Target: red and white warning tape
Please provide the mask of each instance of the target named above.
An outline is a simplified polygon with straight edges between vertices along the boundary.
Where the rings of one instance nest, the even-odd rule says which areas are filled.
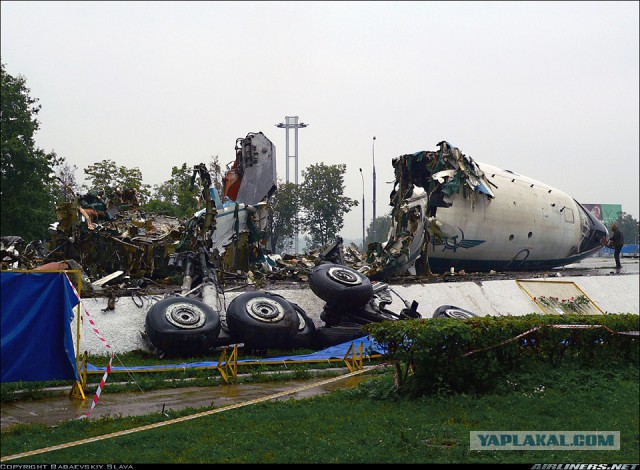
[[[639,336],[639,332],[637,331],[617,332],[604,325],[583,325],[561,324],[537,326],[526,331],[510,339],[501,342],[495,345],[467,352],[462,356],[465,357],[475,353],[484,351],[504,345],[514,341],[546,326],[553,328],[564,329],[582,329],[603,328],[615,334],[633,336]]]
[[[79,303],[83,305],[85,315],[89,318],[89,323],[91,324],[93,332],[95,333],[100,340],[104,343],[106,348],[112,350],[112,346],[108,344],[106,340],[101,334],[97,328],[95,323],[91,317],[90,313],[82,303],[81,299],[75,287],[68,277],[65,272],[66,277],[74,292],[78,299]],[[81,316],[81,321],[85,320]]]
[[[97,404],[108,377],[111,371],[111,367],[115,352],[111,346],[101,334],[98,329],[89,312],[84,306],[78,293],[75,287],[69,278],[65,273],[67,279],[75,294],[78,299],[78,302],[83,305],[84,313],[88,319],[93,331],[104,344],[107,349],[111,351],[111,356],[106,371],[101,380],[97,389],[90,408],[87,412],[80,416],[78,419],[87,418]],[[81,321],[83,321],[84,317],[81,317]]]
[[[535,331],[542,327],[538,326],[524,332],[510,339],[501,342],[495,345],[480,349],[469,351],[462,356],[465,357],[475,353],[495,348],[509,343],[514,341]]]
[[[111,357],[107,366],[105,373],[102,378],[97,389],[90,408],[87,412],[81,415],[78,419],[87,418],[90,414],[97,404],[100,398],[100,396],[105,385],[106,380],[110,373],[111,369],[112,361],[115,354],[112,353]]]

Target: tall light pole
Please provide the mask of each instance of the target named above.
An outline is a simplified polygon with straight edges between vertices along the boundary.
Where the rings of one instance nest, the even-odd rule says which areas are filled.
[[[298,129],[307,127],[309,125],[299,121],[299,116],[285,116],[285,123],[276,124],[276,127],[286,129],[286,182],[290,183],[289,170],[289,162],[292,157],[294,160],[295,168],[294,175],[295,185],[298,186]],[[296,227],[295,231],[294,248],[295,254],[298,254],[299,250],[298,241],[298,212],[295,215],[295,223]],[[294,147],[294,154],[290,155],[289,144],[289,129],[295,129],[294,140],[295,138]]]
[[[372,236],[371,238],[373,242],[377,242],[376,233],[376,182],[375,159],[375,144],[376,138],[374,135],[373,140],[372,148],[373,168],[373,215],[372,232]]]
[[[360,170],[362,181],[362,235],[362,247],[363,252],[366,252],[365,243],[365,202],[364,183],[364,179],[363,175],[362,168],[358,169]]]

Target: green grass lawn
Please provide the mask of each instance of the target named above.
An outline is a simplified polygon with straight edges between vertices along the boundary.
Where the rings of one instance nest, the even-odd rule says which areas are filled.
[[[480,396],[445,394],[409,398],[395,390],[391,372],[371,374],[371,378],[356,388],[310,398],[257,403],[158,427],[10,460],[5,457],[170,420],[205,410],[185,410],[165,416],[159,413],[142,417],[115,417],[70,421],[57,426],[18,425],[2,431],[1,454],[4,461],[12,464],[37,463],[312,463],[524,463],[546,462],[561,463],[637,463],[640,459],[640,391],[637,366],[607,369],[563,368],[546,367],[512,376],[492,393]],[[528,431],[620,431],[620,451],[552,451],[548,450],[470,451],[470,432],[491,430]]]

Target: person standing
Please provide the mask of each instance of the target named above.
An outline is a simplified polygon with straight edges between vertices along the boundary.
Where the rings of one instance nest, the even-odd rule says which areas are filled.
[[[622,268],[620,261],[620,256],[621,250],[624,244],[624,240],[622,232],[619,230],[618,226],[615,222],[611,227],[613,233],[609,241],[608,246],[614,249],[614,256],[616,264],[615,268],[619,270]]]

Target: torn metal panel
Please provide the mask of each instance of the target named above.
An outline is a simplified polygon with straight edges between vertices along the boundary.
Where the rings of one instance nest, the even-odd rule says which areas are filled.
[[[19,236],[2,236],[0,239],[0,257],[2,269],[34,269],[43,262],[46,255],[46,244],[41,240],[35,240],[25,245],[25,240]]]
[[[8,268],[18,269],[20,261],[25,242],[23,238],[18,236],[2,236],[0,239],[0,258],[2,262],[2,269],[10,269]]]
[[[262,254],[259,248],[266,243],[267,231],[268,212],[266,203],[260,203],[254,206],[236,203],[226,205],[218,213],[216,219],[216,230],[210,234],[211,251],[212,255],[222,257],[222,267],[228,270],[247,272],[251,260],[260,258]]]
[[[210,247],[212,252],[216,252],[221,255],[224,254],[228,246],[243,233],[250,233],[251,237],[247,237],[247,242],[251,243],[259,241],[266,241],[267,220],[268,213],[266,203],[262,203],[252,206],[237,203],[235,204],[227,203],[221,210],[217,211],[216,220],[216,230],[211,232],[210,237]],[[201,216],[204,210],[195,214],[196,218]]]
[[[371,279],[380,280],[406,272],[412,274],[429,272],[427,256],[428,244],[434,237],[438,238],[441,234],[432,223],[439,207],[451,207],[453,195],[461,193],[473,203],[480,192],[491,198],[495,197],[491,188],[494,184],[489,181],[473,159],[445,141],[438,143],[439,151],[422,151],[397,157],[392,161],[396,179],[390,197],[392,209],[392,226],[387,242],[382,244],[374,243],[370,244],[367,251]],[[417,259],[421,259],[421,264],[416,266]]]
[[[274,193],[277,187],[276,162],[275,145],[261,132],[256,133],[250,133],[244,138],[236,139],[236,159],[225,175],[224,180],[224,195],[235,202],[254,205],[265,200]]]

